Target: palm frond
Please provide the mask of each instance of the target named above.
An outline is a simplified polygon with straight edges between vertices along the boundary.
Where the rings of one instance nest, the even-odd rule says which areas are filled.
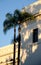
[[[28,18],[32,19],[33,18],[33,14],[26,12],[22,12],[17,9],[16,9],[14,13],[14,17],[16,18],[18,24],[18,21],[20,21],[20,24],[25,22],[22,22]]]
[[[10,20],[6,19],[3,24],[4,30],[3,28],[4,32],[5,32],[11,28],[18,25],[18,24],[13,16],[12,18],[8,19]]]
[[[6,16],[7,19],[11,19],[12,18],[12,14],[11,13],[7,13]]]
[[[13,27],[13,22],[12,24],[10,20],[5,20],[3,24],[4,29],[3,29],[6,34],[6,31]]]

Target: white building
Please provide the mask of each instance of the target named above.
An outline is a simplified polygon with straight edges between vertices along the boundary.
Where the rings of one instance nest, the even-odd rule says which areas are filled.
[[[22,25],[21,36],[21,40],[22,44],[21,49],[22,47],[21,52],[21,56],[20,54],[21,59],[20,57],[21,61],[21,65],[41,65],[41,15],[37,17],[36,18],[34,21],[28,21]],[[13,58],[13,45],[8,45],[8,46],[1,48],[0,49],[0,65],[3,65],[4,62],[5,64],[4,65],[7,63],[5,62],[7,58],[8,60],[10,60],[8,59]],[[28,6],[27,6],[23,9],[21,10],[24,11],[24,10],[30,13],[34,14],[38,13],[41,14],[41,0],[40,0],[36,2]],[[17,54],[16,52],[16,56],[17,58]],[[17,49],[16,48],[16,50],[17,50]]]
[[[22,33],[21,31],[22,35],[22,44],[23,52],[23,56],[25,56],[25,59],[22,60],[22,65],[41,65],[41,49],[40,51],[41,47],[41,15],[37,17],[36,18],[34,21],[27,21],[27,23],[24,23],[22,26]],[[40,0],[36,1],[36,2],[32,4],[27,7],[28,6],[24,7],[25,8],[21,11],[24,11],[34,14],[38,13],[41,14],[41,0]]]

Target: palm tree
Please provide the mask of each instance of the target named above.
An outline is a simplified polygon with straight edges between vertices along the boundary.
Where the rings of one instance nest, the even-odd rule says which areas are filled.
[[[15,65],[15,49],[16,37],[16,27],[17,25],[15,17],[11,14],[9,13],[6,14],[6,19],[3,24],[5,34],[7,31],[8,30],[13,27],[14,27],[14,52],[13,55],[14,53],[13,58],[14,58],[13,61],[13,65]]]
[[[18,47],[18,65],[19,65],[20,59],[20,52],[21,40],[21,32],[20,34],[21,30],[21,24],[25,22],[24,21],[28,18],[28,19],[31,18],[32,20],[33,17],[31,16],[33,15],[26,12],[24,12],[24,13],[16,9],[14,12],[14,15],[13,15],[9,13],[6,14],[6,18],[3,24],[5,34],[7,31],[8,30],[13,27],[14,27],[14,54],[13,58],[14,56],[13,65],[15,65],[15,48],[16,36],[16,26],[18,25],[19,26],[18,31],[19,31],[18,40],[18,44],[19,42]]]
[[[20,10],[15,10],[15,14],[14,15],[17,20],[17,22],[19,26],[18,30],[19,34],[17,38],[18,44],[19,42],[18,47],[18,65],[19,65],[20,61],[20,52],[21,40],[21,24],[24,23],[24,20],[27,20],[25,19],[30,17],[32,20],[33,17],[31,16],[33,15],[26,12],[23,12],[25,13],[18,11]]]

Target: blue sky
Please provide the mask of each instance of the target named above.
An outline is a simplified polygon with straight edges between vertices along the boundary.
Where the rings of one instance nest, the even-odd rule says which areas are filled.
[[[20,10],[24,7],[36,1],[37,0],[0,0],[0,47],[10,44],[12,39],[13,39],[14,32],[13,29],[12,29],[8,31],[7,32],[6,36],[3,31],[3,23],[6,18],[6,16],[5,18],[6,13],[11,12],[9,13],[13,13],[15,9],[19,9]]]

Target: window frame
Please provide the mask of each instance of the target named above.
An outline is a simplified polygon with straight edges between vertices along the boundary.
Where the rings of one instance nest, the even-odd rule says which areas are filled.
[[[38,41],[38,28],[34,28],[36,29],[33,29],[33,43],[39,42]]]

